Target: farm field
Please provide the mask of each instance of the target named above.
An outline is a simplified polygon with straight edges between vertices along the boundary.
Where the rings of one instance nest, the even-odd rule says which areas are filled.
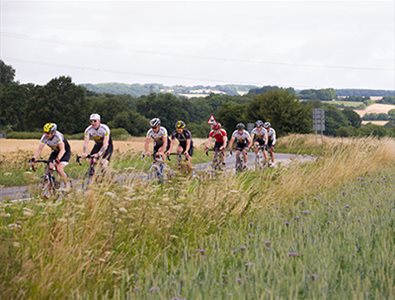
[[[370,123],[375,125],[382,126],[386,125],[389,121],[362,121],[362,124],[365,125]]]
[[[0,139],[0,154],[1,154],[19,151],[27,151],[34,152],[39,144],[39,140],[15,139]],[[136,152],[143,151],[144,147],[145,137],[133,137],[129,140],[125,141],[113,141],[114,145],[114,148],[122,153],[129,151]],[[70,140],[69,142],[73,153],[82,151],[83,141],[81,140]],[[196,146],[198,146],[205,142],[205,139],[200,139],[194,138],[194,142]],[[45,147],[43,153],[47,154],[51,153],[49,147]],[[93,141],[90,141],[90,146],[88,147],[93,147]]]
[[[60,203],[45,202],[38,199],[21,203],[0,203],[0,234],[2,245],[0,249],[0,298],[8,299],[21,298],[93,298],[97,295],[104,295],[108,298],[151,299],[259,299],[264,298],[359,299],[363,298],[394,299],[393,283],[395,279],[393,213],[395,173],[394,139],[346,139],[316,139],[310,136],[290,136],[282,142],[287,148],[321,149],[320,159],[313,163],[295,163],[283,168],[272,169],[262,172],[246,172],[236,176],[219,176],[215,178],[180,178],[162,186],[144,182],[130,182],[124,186],[103,185],[91,189],[87,194],[71,193]]]
[[[363,102],[347,101],[338,101],[334,100],[336,101],[322,101],[320,102],[334,105],[343,105],[347,107],[354,108],[358,107],[365,104]]]
[[[371,105],[370,105],[363,110],[355,110],[361,117],[368,113],[388,113],[389,110],[395,109],[395,105],[387,104],[373,104]]]

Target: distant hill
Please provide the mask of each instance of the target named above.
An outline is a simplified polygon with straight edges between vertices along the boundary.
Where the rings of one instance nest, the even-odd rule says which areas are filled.
[[[141,84],[109,83],[93,84],[86,83],[88,84],[80,84],[88,90],[96,93],[119,94],[126,94],[138,97],[143,95],[147,95],[151,93],[171,93],[180,96],[184,96],[189,98],[194,97],[204,97],[213,93],[216,94],[224,94],[234,96],[248,94],[259,94],[278,87],[276,86],[266,86],[260,87],[252,85],[237,85],[233,84],[209,86],[202,85],[190,86],[177,85],[171,86],[166,86],[162,84],[155,83]],[[302,98],[311,99],[319,99],[328,100],[328,94],[331,99],[337,96],[353,96],[370,97],[375,96],[380,97],[391,96],[395,96],[395,91],[391,90],[356,89],[335,89],[331,88],[323,89],[315,89],[295,90],[291,87],[286,88],[291,92],[296,94]],[[321,94],[325,93],[325,98]]]
[[[211,93],[218,94],[225,94],[234,96],[248,93],[249,90],[258,87],[251,85],[235,85],[231,84],[227,85],[205,86],[204,85],[188,86],[177,85],[173,86],[165,86],[162,84],[153,83],[149,84],[136,84],[114,83],[104,83],[100,84],[80,84],[88,90],[97,93],[120,94],[128,94],[137,97],[153,93],[171,93],[177,95],[191,97],[195,96],[199,97],[211,95]]]

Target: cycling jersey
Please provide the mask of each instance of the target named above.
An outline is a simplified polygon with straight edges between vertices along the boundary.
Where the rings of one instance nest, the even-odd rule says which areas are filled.
[[[240,130],[235,130],[232,135],[232,137],[234,137],[236,142],[239,144],[249,143],[248,142],[249,137],[250,139],[250,133],[249,135],[248,131],[244,130],[241,132],[238,131]]]
[[[274,129],[272,128],[271,127],[268,131],[268,135],[269,143],[270,141],[272,145],[275,145],[276,141],[276,133]]]
[[[183,129],[184,130],[180,133],[176,131],[178,130],[173,131],[172,136],[171,135],[172,140],[177,139],[184,152],[186,151],[187,142],[188,138],[191,142],[190,143],[190,147],[188,152],[191,157],[193,154],[193,142],[191,133],[189,130]]]
[[[112,141],[109,127],[108,126],[104,124],[100,124],[98,128],[96,129],[91,125],[85,129],[85,136],[88,136],[94,140],[96,144],[103,144],[103,141],[105,136],[109,136],[109,144],[112,144]]]
[[[254,134],[254,140],[259,139],[265,139],[266,133],[267,135],[267,130],[265,128],[261,127],[261,128],[256,127],[252,130],[251,135]]]
[[[157,142],[162,140],[162,137],[168,137],[167,129],[161,126],[158,132],[154,132],[152,128],[147,131],[146,137],[150,137],[156,141]]]
[[[224,129],[220,129],[218,130],[211,130],[211,132],[209,134],[209,138],[215,138],[216,142],[219,143],[223,143],[224,141],[224,137],[228,136],[227,135],[226,131]]]
[[[44,134],[40,140],[40,142],[49,146],[52,150],[52,151],[48,160],[55,160],[58,156],[60,150],[59,145],[60,143],[64,143],[64,148],[65,152],[63,156],[60,159],[61,162],[65,164],[70,160],[71,154],[71,149],[67,139],[64,138],[63,134],[57,131],[56,131],[55,135],[51,138],[50,138]]]
[[[64,143],[65,145],[65,149],[67,152],[67,148],[71,148],[70,147],[67,141],[64,137],[63,134],[58,131],[56,131],[55,135],[51,138],[50,138],[46,135],[45,134],[41,137],[40,142],[47,145],[48,146],[54,151],[60,151],[59,145],[60,143]],[[67,143],[67,147],[66,145]]]

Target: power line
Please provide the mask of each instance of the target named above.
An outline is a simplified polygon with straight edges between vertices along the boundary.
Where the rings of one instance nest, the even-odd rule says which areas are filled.
[[[279,62],[260,60],[255,60],[232,58],[224,58],[195,55],[189,55],[177,54],[166,52],[148,50],[134,49],[129,48],[121,49],[118,47],[101,46],[69,42],[66,43],[62,41],[50,39],[45,39],[33,38],[26,35],[4,32],[0,32],[3,35],[9,38],[16,39],[37,41],[67,46],[74,46],[88,48],[116,51],[122,50],[124,52],[136,53],[144,55],[157,55],[188,59],[194,59],[227,62],[233,62],[255,64],[273,65],[295,67],[327,69],[341,69],[352,70],[375,71],[394,72],[394,68],[369,67],[365,66],[356,66],[334,65],[324,65],[308,64],[284,62]]]

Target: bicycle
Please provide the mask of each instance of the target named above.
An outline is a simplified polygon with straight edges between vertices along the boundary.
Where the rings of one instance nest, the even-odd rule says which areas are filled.
[[[50,160],[29,160],[29,165],[30,163],[31,169],[35,172],[36,170],[35,163],[41,163],[45,164],[45,169],[43,177],[42,175],[42,180],[40,184],[41,192],[41,196],[46,199],[48,199],[52,197],[57,195],[57,191],[60,187],[60,182],[58,182],[53,174],[54,169],[56,168],[51,169],[50,167],[50,163],[55,163],[54,161]]]
[[[162,158],[162,156],[157,153],[153,155],[153,161],[149,168],[148,172],[147,173],[147,179],[151,181],[156,179],[159,183],[163,183],[164,181],[165,174],[164,170],[165,168],[165,164]],[[141,158],[145,158],[145,154],[143,154]]]
[[[258,150],[255,156],[255,169],[258,170],[262,170],[268,166],[268,163],[264,155],[265,147],[264,145],[262,146],[257,146]]]
[[[209,151],[214,151],[213,160],[212,158],[211,166],[214,172],[215,171],[222,171],[224,167],[223,160],[224,156],[224,152],[219,150],[220,149],[207,149],[205,152],[207,157]]]
[[[185,156],[181,153],[172,153],[168,154],[167,158],[170,162],[171,159],[170,156],[176,156],[177,160],[177,170],[181,173],[185,174],[189,174],[192,170],[192,169],[189,164],[189,162]]]
[[[86,159],[89,159],[89,165],[88,169],[83,178],[82,185],[82,190],[87,190],[89,185],[91,185],[92,184],[94,180],[95,168],[95,157],[89,154],[86,157]],[[81,163],[81,156],[77,155],[76,161],[79,165],[83,165]]]
[[[235,169],[236,173],[238,173],[243,172],[246,168],[247,170],[247,165],[245,163],[243,155],[243,150],[240,150],[236,149],[236,156]]]

